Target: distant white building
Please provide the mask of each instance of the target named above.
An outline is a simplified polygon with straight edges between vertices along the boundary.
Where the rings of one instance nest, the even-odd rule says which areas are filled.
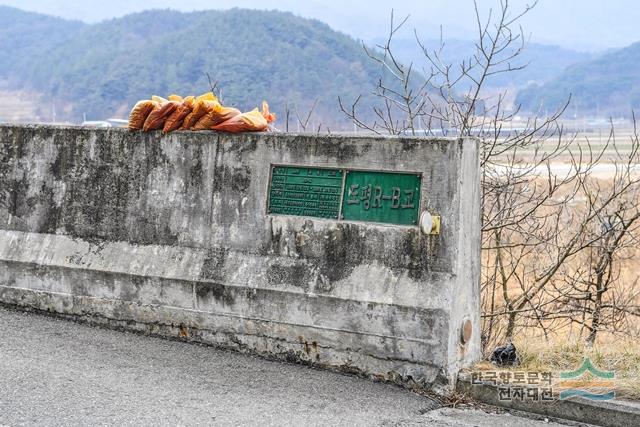
[[[100,128],[115,127],[125,127],[129,121],[122,119],[106,119],[108,120],[90,121],[86,121],[88,120],[83,121],[81,125],[87,127],[96,127]]]

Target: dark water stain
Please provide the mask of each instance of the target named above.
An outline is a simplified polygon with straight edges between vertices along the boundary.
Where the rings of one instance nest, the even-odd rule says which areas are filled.
[[[197,282],[194,284],[197,303],[198,308],[208,307],[214,301],[225,306],[233,306],[235,303],[235,290],[222,284],[211,282],[207,283]]]
[[[207,280],[212,280],[221,282],[224,281],[224,269],[228,253],[228,248],[216,248],[208,249],[201,269],[200,279]]]
[[[273,286],[289,285],[303,289],[306,293],[309,289],[309,280],[308,267],[304,265],[299,264],[288,266],[277,264],[273,264],[268,267],[266,274],[267,279],[269,284]]]

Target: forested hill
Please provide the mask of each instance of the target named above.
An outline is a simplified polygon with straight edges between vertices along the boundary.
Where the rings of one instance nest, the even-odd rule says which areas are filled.
[[[533,43],[527,43],[519,56],[510,62],[512,67],[525,67],[514,72],[494,74],[484,81],[485,88],[503,88],[507,87],[519,89],[526,86],[531,82],[543,83],[560,75],[568,66],[596,58],[597,54],[577,51],[557,46]],[[445,47],[440,51],[441,39],[424,39],[420,41],[428,52],[439,51],[439,57],[443,63],[456,65],[468,60],[476,54],[476,41],[466,40],[447,39],[444,43]],[[397,38],[392,44],[395,53],[402,61],[423,67],[427,62],[422,49],[417,43],[415,38]],[[505,57],[507,53],[513,53],[522,46],[516,42],[500,56]],[[369,45],[380,45],[386,41],[382,39],[375,39],[370,41]]]
[[[570,95],[572,96],[569,111],[578,115],[591,114],[596,114],[600,116],[630,116],[632,109],[640,109],[640,43],[636,43],[624,48],[603,55],[593,60],[576,64],[569,67],[559,76],[542,85],[534,85],[518,93],[517,102],[522,103],[524,110],[535,111],[539,109],[550,111],[565,103]]]
[[[78,21],[70,21],[41,14],[21,11],[21,10],[0,5],[0,78],[13,74],[18,74],[31,64],[35,63],[53,47],[63,43],[86,26]]]
[[[85,112],[88,119],[102,119],[113,116],[125,117],[134,101],[156,94],[194,94],[209,90],[208,74],[221,86],[223,102],[245,109],[257,106],[264,99],[269,100],[273,110],[282,114],[286,104],[305,112],[318,97],[317,112],[325,123],[343,119],[338,111],[337,96],[352,99],[371,90],[379,71],[366,57],[359,42],[318,21],[301,18],[289,13],[238,9],[184,13],[168,10],[147,11],[90,25],[0,6],[0,79],[11,88],[35,91],[42,94],[43,107],[57,109],[57,118],[79,122]]]

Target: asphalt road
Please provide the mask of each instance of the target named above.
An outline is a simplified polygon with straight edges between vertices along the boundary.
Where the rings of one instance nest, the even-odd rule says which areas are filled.
[[[403,426],[426,425],[457,426],[548,426],[556,424],[522,418],[507,414],[494,414],[475,409],[440,408],[436,402],[389,384],[377,383],[346,375],[318,370],[303,366],[276,362],[207,347],[96,328],[50,317],[0,308],[0,425],[72,426],[77,425],[235,425],[356,426],[360,425]]]

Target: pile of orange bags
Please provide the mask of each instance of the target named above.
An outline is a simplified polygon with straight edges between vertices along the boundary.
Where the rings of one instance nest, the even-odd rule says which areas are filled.
[[[190,96],[183,98],[177,95],[170,95],[167,99],[154,95],[151,100],[142,100],[136,103],[130,114],[128,126],[130,130],[141,130],[146,131],[162,129],[166,133],[176,130],[216,130],[235,133],[242,132],[256,132],[268,130],[268,124],[276,119],[275,114],[270,113],[267,102],[263,102],[262,111],[254,110],[243,113],[235,108],[223,106],[211,91],[198,97]]]

